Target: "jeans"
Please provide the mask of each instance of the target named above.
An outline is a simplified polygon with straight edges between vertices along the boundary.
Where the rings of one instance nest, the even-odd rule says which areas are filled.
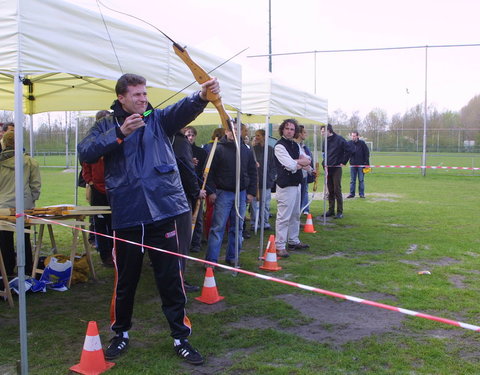
[[[268,228],[270,227],[269,220],[270,211],[271,193],[271,189],[267,188],[266,191],[265,199],[264,218],[264,227]],[[256,213],[259,209],[261,201],[256,198],[252,202],[251,206],[252,210],[251,219],[251,223],[252,227],[254,226],[255,222]],[[258,227],[260,227],[260,224],[261,214],[259,211],[258,216]]]
[[[355,196],[355,188],[357,176],[358,176],[359,186],[359,194],[360,196],[364,196],[364,176],[363,167],[350,167],[351,178],[350,187],[350,195]]]
[[[225,260],[233,262],[235,259],[235,226],[236,220],[240,221],[239,222],[238,250],[240,251],[242,244],[242,238],[243,218],[245,217],[246,205],[246,191],[242,190],[239,194],[239,212],[241,219],[237,216],[235,208],[235,192],[233,192],[217,189],[214,209],[211,227],[208,239],[206,260],[218,263],[219,256],[225,230],[227,220],[230,219],[226,257]]]

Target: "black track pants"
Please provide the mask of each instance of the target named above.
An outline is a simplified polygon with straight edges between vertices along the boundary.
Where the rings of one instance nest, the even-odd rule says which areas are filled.
[[[185,311],[186,297],[183,287],[183,281],[180,269],[180,259],[176,256],[153,250],[120,241],[115,239],[114,246],[114,258],[117,275],[111,309],[111,327],[113,331],[118,332],[128,331],[132,325],[132,317],[134,300],[136,288],[141,275],[144,252],[148,253],[153,269],[155,279],[161,298],[163,311],[169,323],[172,337],[177,338],[187,338],[191,332],[191,325]],[[115,231],[115,237],[174,252],[177,252],[176,220],[173,219],[165,223],[148,225],[130,230],[121,230]]]

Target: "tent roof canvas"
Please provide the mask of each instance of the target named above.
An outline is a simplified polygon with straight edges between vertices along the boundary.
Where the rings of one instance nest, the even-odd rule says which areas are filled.
[[[176,101],[199,88],[188,68],[174,53],[170,41],[158,32],[145,29],[129,24],[103,14],[105,24],[101,13],[92,11],[61,0],[0,0],[3,16],[0,25],[0,109],[14,110],[14,75],[18,73],[24,79],[24,113],[31,114],[49,111],[68,110],[96,110],[109,108],[115,96],[114,87],[117,79],[124,72],[140,74],[147,79],[150,101],[154,106],[168,99],[161,107]],[[241,66],[231,61],[221,65],[225,60],[192,48],[187,48],[192,58],[208,71],[215,69],[212,73],[221,83],[223,101],[232,108],[239,108],[241,104]],[[169,99],[176,92],[182,92]]]
[[[287,117],[293,117],[302,123],[315,124],[326,124],[328,121],[328,104],[327,100],[314,94],[293,87],[284,83],[279,79],[270,73],[261,73],[243,70],[243,74],[244,78],[242,86],[242,122],[250,123],[263,122],[265,116],[269,116],[270,123],[278,123],[282,121]]]

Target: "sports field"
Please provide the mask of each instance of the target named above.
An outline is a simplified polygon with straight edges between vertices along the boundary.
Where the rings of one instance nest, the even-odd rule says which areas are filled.
[[[240,274],[217,270],[215,276],[218,292],[226,299],[213,305],[202,304],[194,299],[199,293],[190,295],[187,311],[193,324],[192,344],[208,358],[206,364],[198,368],[185,365],[175,356],[148,262],[147,260],[137,294],[129,353],[117,360],[111,374],[480,374],[480,333],[469,330],[335,298]],[[272,273],[259,270],[259,236],[245,240],[241,258],[242,268],[293,282],[480,326],[480,266],[479,171],[431,170],[423,178],[419,169],[376,168],[366,176],[366,198],[345,200],[344,219],[313,222],[317,233],[302,233],[301,240],[310,244],[310,250],[292,252],[290,258],[278,260],[282,270]],[[109,305],[113,281],[113,271],[102,267],[99,258],[95,253],[95,264],[100,280],[75,285],[65,293],[50,291],[44,294],[27,294],[30,374],[66,374],[69,367],[79,362],[88,320],[97,320],[103,345],[109,340]],[[14,374],[16,362],[20,357],[17,311],[3,302],[0,306],[0,374]],[[39,206],[74,202],[74,174],[58,168],[41,168],[43,187]],[[479,154],[427,155],[427,165],[467,167],[480,167]],[[372,154],[371,165],[421,165],[421,154]],[[203,285],[204,269],[200,263],[189,262],[187,278],[192,284]],[[55,229],[61,252],[69,252],[70,229]],[[323,200],[313,200],[311,211],[314,217],[321,214]],[[343,181],[344,196],[348,193],[349,172],[345,167]],[[81,205],[85,204],[83,190],[79,188]],[[265,232],[265,241],[272,232]]]

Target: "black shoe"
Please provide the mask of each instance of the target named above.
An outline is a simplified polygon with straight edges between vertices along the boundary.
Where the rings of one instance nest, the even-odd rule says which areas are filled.
[[[356,196],[350,194],[350,196],[349,194],[346,198],[348,199],[353,198]]]
[[[204,363],[204,359],[200,353],[190,345],[187,339],[181,339],[179,345],[174,346],[174,350],[176,351],[177,355],[183,359],[188,363],[195,365],[200,365]]]
[[[227,265],[231,267],[235,267],[235,261],[233,260],[227,260],[225,261],[226,265]],[[240,263],[237,266],[237,268],[241,268]]]
[[[335,217],[335,219],[342,219],[343,218],[343,214],[342,213],[338,213]]]
[[[114,267],[114,263],[112,258],[110,258],[112,257],[108,258],[104,260],[102,260],[102,264],[103,266],[108,268],[112,268]]]
[[[309,245],[305,243],[300,242],[296,244],[289,244],[288,247],[289,250],[300,250],[309,248]]]
[[[110,340],[110,344],[106,350],[105,353],[105,357],[107,360],[111,360],[117,358],[125,352],[126,352],[129,344],[129,340],[128,338],[124,338],[122,334],[120,333],[115,336]]]
[[[363,195],[361,196],[359,197],[361,198],[365,198],[365,196]]]
[[[324,216],[326,217],[330,217],[335,215],[334,212],[329,211],[327,212],[326,212]]]
[[[251,234],[248,232],[243,232],[243,238],[245,239],[249,239],[251,238]]]
[[[190,248],[190,253],[199,253],[200,251],[200,247],[194,247]]]
[[[185,281],[184,282],[184,287],[185,291],[189,293],[192,292],[196,292],[200,291],[200,287],[199,286],[195,286],[190,284]]]

